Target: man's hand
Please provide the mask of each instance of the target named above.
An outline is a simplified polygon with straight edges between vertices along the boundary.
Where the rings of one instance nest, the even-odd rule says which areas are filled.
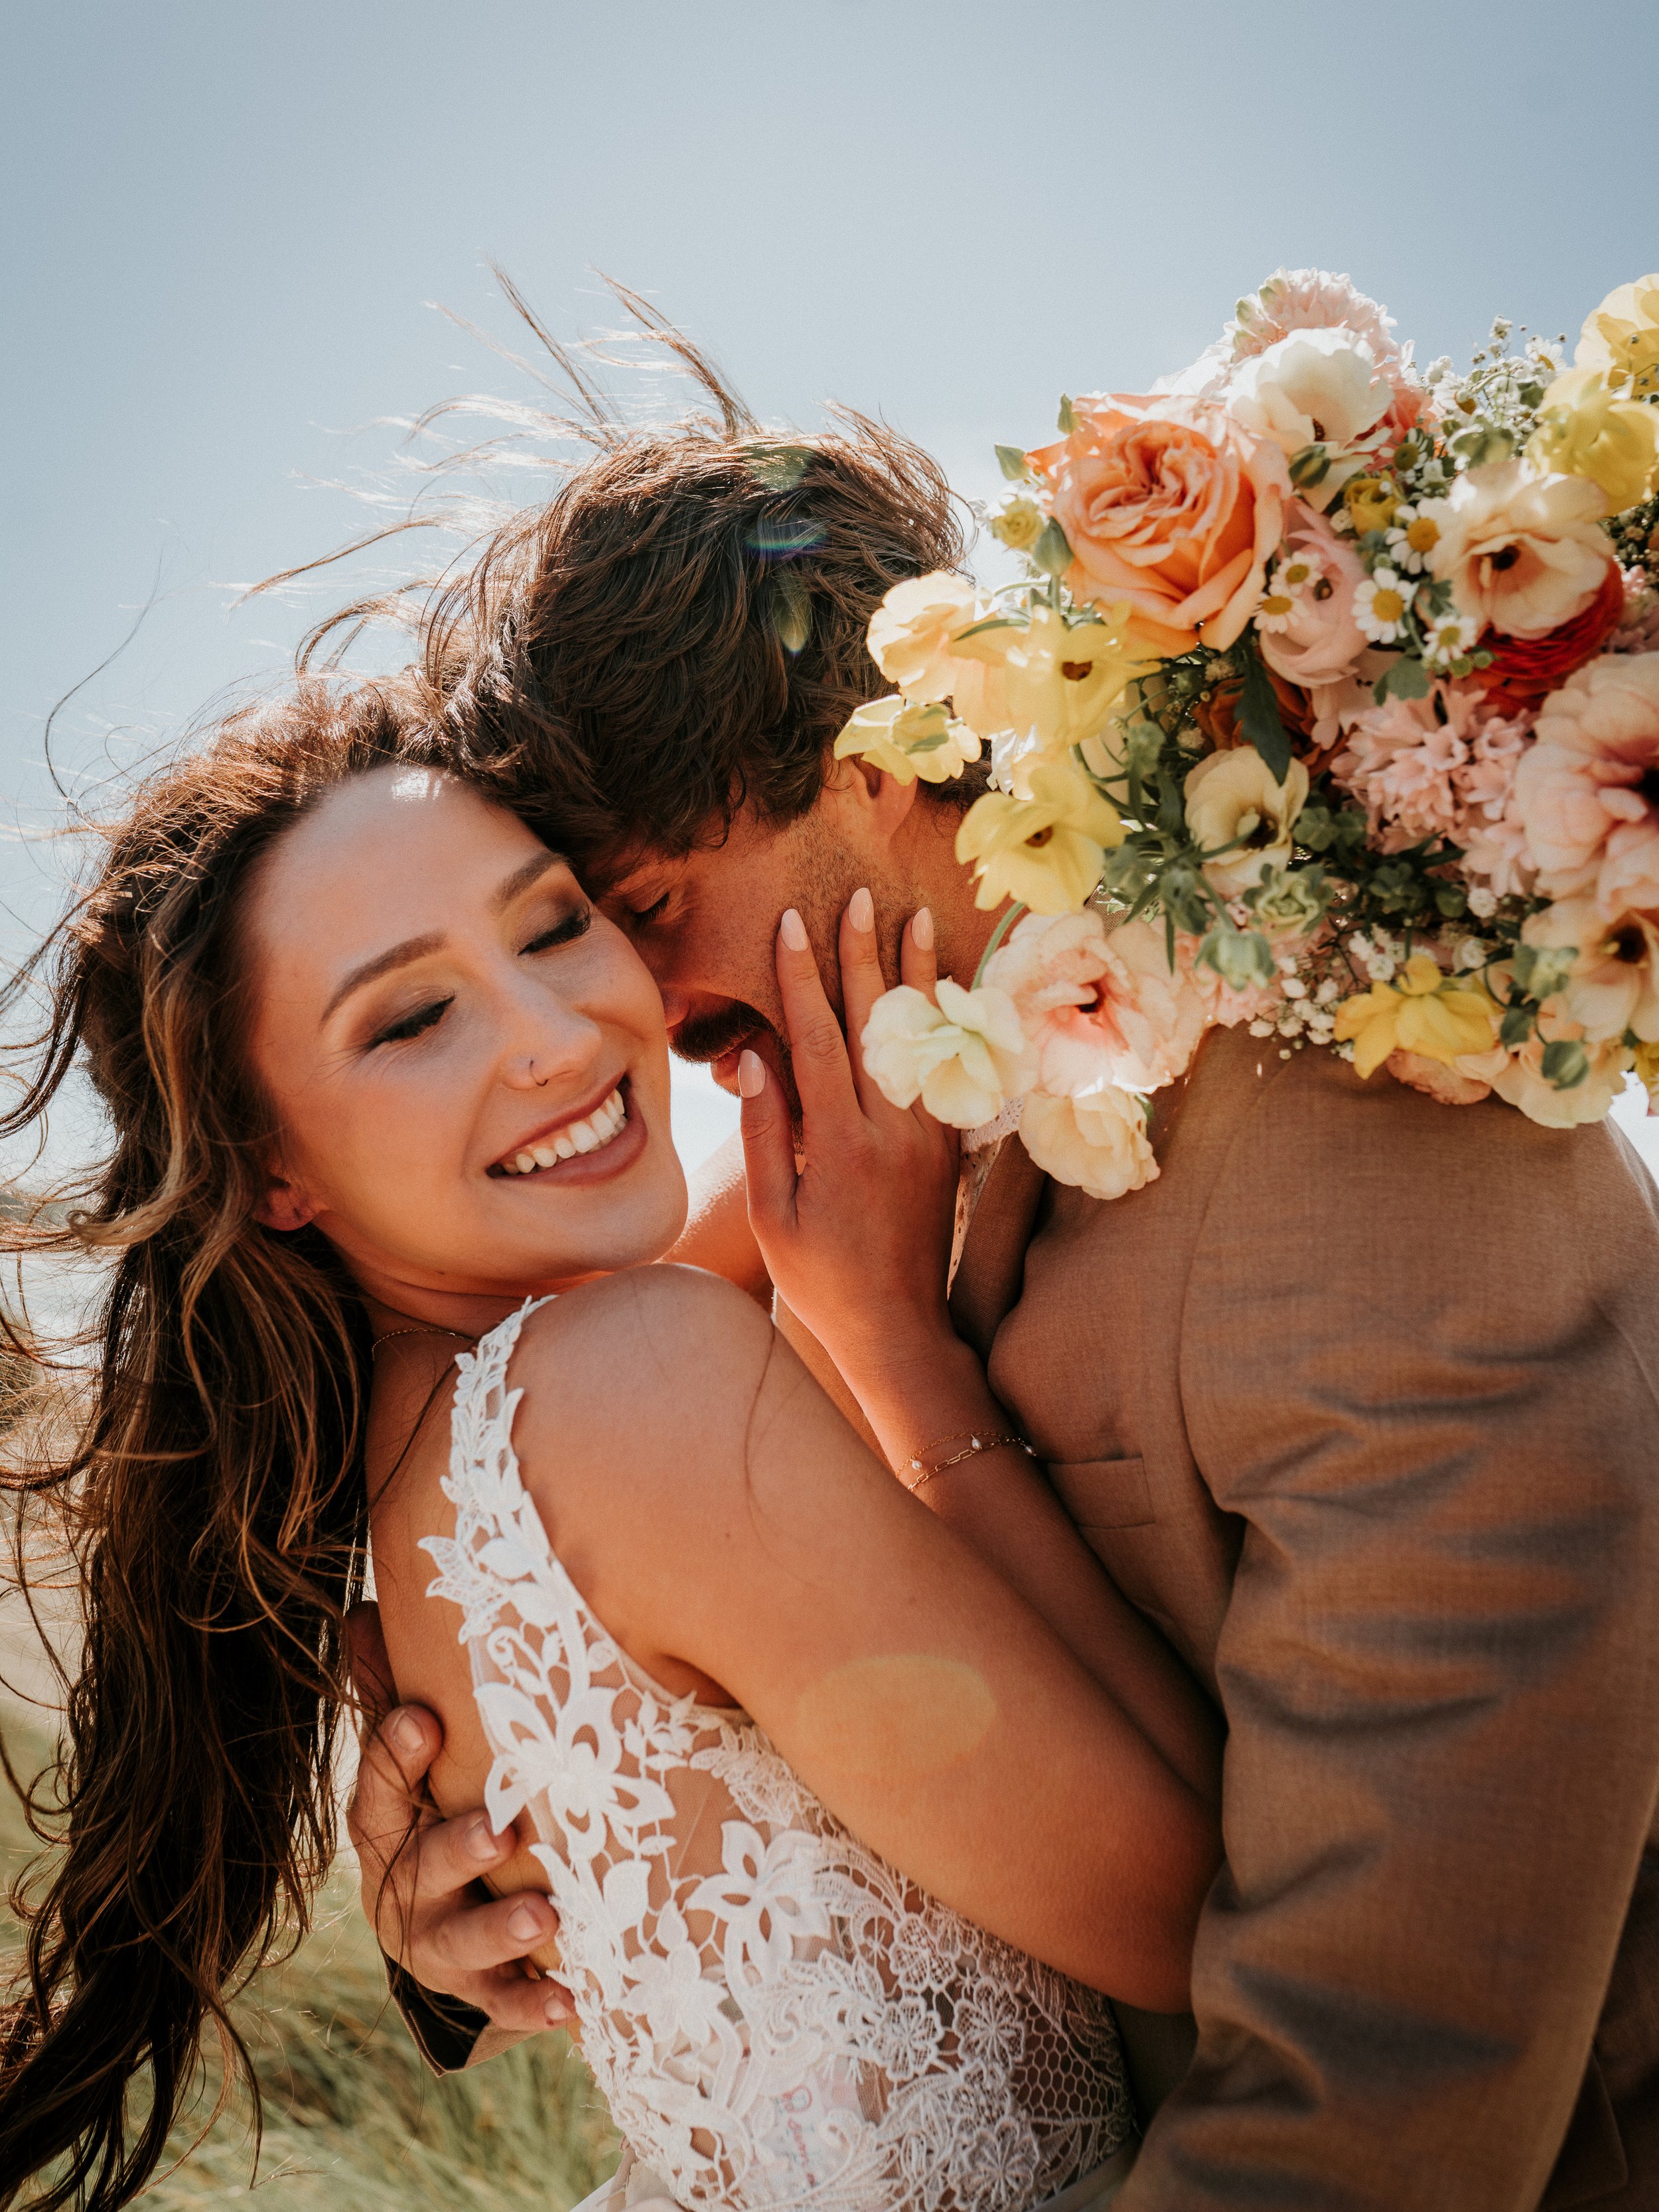
[[[363,1907],[383,1950],[427,1990],[461,2000],[487,2014],[494,2027],[523,2035],[572,2023],[574,2010],[568,1993],[553,1980],[531,1978],[526,1955],[556,1936],[559,1917],[547,1898],[532,1891],[481,1902],[478,1881],[511,1859],[518,1845],[511,1832],[497,1836],[483,1809],[441,1820],[430,1804],[423,1780],[443,1744],[436,1717],[422,1707],[390,1705],[393,1690],[376,1606],[368,1603],[356,1609],[349,1624],[353,1674],[364,1713],[386,1715],[363,1744],[356,1787],[346,1819],[359,1857]]]

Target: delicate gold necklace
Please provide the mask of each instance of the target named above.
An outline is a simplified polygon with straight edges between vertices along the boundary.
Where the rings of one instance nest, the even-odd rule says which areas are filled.
[[[381,1345],[394,1339],[418,1334],[441,1334],[453,1337],[470,1343],[477,1343],[477,1337],[467,1333],[435,1325],[420,1325],[388,1331],[371,1340],[371,1357],[377,1352]]]

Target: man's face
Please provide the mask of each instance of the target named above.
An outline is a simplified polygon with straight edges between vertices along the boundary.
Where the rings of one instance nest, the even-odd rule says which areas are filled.
[[[781,915],[792,904],[803,916],[832,1003],[840,1006],[836,945],[839,919],[854,890],[868,885],[885,921],[884,890],[902,896],[902,887],[880,880],[891,874],[891,854],[861,832],[861,821],[826,794],[807,814],[780,828],[761,824],[747,811],[735,821],[722,843],[680,858],[647,849],[632,857],[600,902],[605,912],[628,931],[661,989],[672,1048],[681,1059],[708,1064],[718,1085],[735,1093],[738,1054],[746,1046],[757,1050],[793,1094],[775,966],[775,940]]]

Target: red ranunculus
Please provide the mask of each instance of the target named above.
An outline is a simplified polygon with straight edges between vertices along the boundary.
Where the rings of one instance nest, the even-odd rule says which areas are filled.
[[[1494,697],[1511,707],[1534,706],[1597,653],[1623,617],[1626,601],[1622,574],[1616,562],[1610,561],[1601,592],[1583,613],[1540,638],[1516,638],[1487,629],[1479,644],[1495,656],[1489,666],[1474,672],[1471,680],[1483,685]]]

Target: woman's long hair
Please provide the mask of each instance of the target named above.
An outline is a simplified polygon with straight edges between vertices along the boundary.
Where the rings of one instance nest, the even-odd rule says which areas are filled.
[[[0,2204],[58,2160],[57,2177],[32,2203],[112,2212],[143,2188],[197,2079],[202,2034],[210,2019],[258,2104],[257,2085],[225,2004],[236,1982],[301,1934],[336,1840],[330,1771],[337,1715],[348,1692],[342,1625],[360,1585],[368,1518],[362,1451],[368,1344],[360,1308],[329,1247],[313,1232],[277,1235],[254,1221],[273,1127],[245,1054],[246,984],[238,930],[251,875],[276,839],[339,783],[381,764],[436,757],[420,696],[401,685],[310,681],[283,704],[232,716],[202,749],[148,781],[105,840],[92,884],[5,995],[6,1011],[44,985],[46,1013],[1,1133],[38,1125],[77,1061],[91,1077],[112,1132],[112,1148],[70,1211],[0,1225],[6,1249],[103,1255],[110,1267],[82,1404],[64,1433],[15,1426],[3,1446],[22,1577],[26,1529],[51,1504],[65,1515],[80,1573],[82,1635],[58,1765],[34,1790],[36,1830],[57,1845],[27,1902],[27,1990],[0,2019]],[[9,1348],[44,1368],[47,1349],[14,1319]]]

